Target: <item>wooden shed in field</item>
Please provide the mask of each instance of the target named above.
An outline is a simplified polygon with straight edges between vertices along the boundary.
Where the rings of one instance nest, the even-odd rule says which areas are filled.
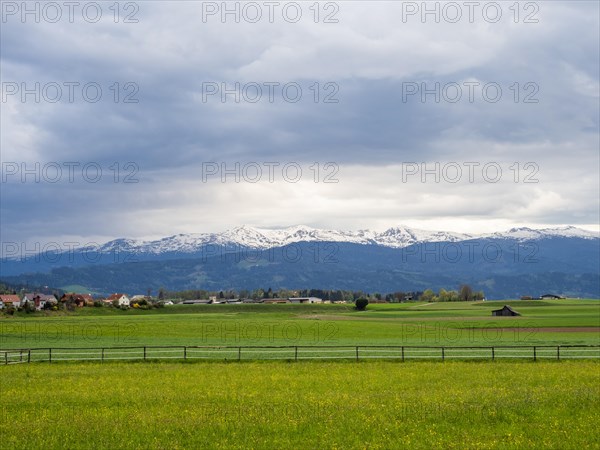
[[[521,314],[516,311],[511,307],[507,305],[504,305],[502,309],[494,310],[492,310],[492,316],[520,316]]]

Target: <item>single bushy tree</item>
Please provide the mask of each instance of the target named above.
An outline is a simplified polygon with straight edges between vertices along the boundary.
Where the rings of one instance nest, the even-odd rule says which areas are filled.
[[[369,302],[368,303],[368,299],[361,297],[362,298],[358,298],[355,302],[355,307],[358,311],[362,311],[366,310],[366,308]]]

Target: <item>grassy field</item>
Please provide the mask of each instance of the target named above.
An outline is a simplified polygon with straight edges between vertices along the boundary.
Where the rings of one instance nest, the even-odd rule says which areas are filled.
[[[254,448],[351,449],[432,448],[522,448],[599,449],[600,442],[600,363],[591,361],[569,362],[491,363],[440,362],[294,363],[120,363],[108,364],[82,363],[14,365],[1,368],[2,389],[0,395],[3,416],[0,425],[1,448],[97,448],[101,449]]]
[[[172,360],[168,362],[82,362],[40,363],[0,366],[0,448],[99,448],[103,449],[242,448],[372,449],[405,448],[600,449],[600,360],[538,361],[362,361],[188,362]],[[367,312],[355,312],[350,305],[184,305],[148,311],[85,308],[72,313],[21,313],[0,318],[0,346],[4,348],[175,345],[488,345],[600,344],[600,302],[596,300],[559,300],[539,302],[417,303],[369,305]],[[510,304],[523,315],[519,317],[491,317],[491,310]]]
[[[180,305],[147,311],[130,310],[123,311],[106,308],[84,308],[73,313],[60,314],[41,312],[0,318],[0,347],[4,348],[172,345],[486,345],[533,345],[600,344],[600,300],[557,300],[552,301],[519,301],[424,304],[418,303],[368,305],[368,311],[358,312],[348,305]],[[518,317],[491,317],[491,311],[505,304],[510,304],[523,315]]]

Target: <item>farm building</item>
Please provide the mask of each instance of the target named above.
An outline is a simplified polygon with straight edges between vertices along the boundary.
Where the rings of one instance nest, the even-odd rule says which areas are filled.
[[[185,300],[181,303],[186,305],[191,304],[210,304],[214,303],[213,300],[199,299],[192,299],[188,300]]]
[[[492,316],[520,316],[520,313],[519,313],[509,306],[505,305],[502,309],[494,310],[492,312]]]
[[[566,297],[554,294],[544,294],[540,296],[540,299],[563,299]]]
[[[299,297],[295,298],[289,298],[290,303],[321,303],[324,301],[320,298],[314,297]]]
[[[265,298],[258,301],[261,303],[268,304],[288,303],[291,302],[286,298]]]

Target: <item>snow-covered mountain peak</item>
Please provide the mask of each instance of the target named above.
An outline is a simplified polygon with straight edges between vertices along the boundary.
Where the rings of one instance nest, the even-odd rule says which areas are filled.
[[[415,244],[431,242],[458,242],[473,239],[514,239],[522,241],[550,238],[570,238],[599,239],[599,233],[570,226],[540,229],[524,227],[513,228],[507,231],[481,235],[476,235],[452,232],[423,230],[400,225],[389,228],[381,233],[366,229],[355,231],[348,231],[319,229],[304,225],[299,225],[277,229],[258,228],[244,225],[219,233],[200,233],[178,234],[151,241],[121,238],[110,241],[99,247],[81,248],[80,251],[98,251],[103,253],[118,252],[134,252],[142,254],[184,253],[188,254],[201,252],[210,246],[219,246],[230,249],[248,248],[261,250],[288,245],[300,242],[324,242],[351,243],[365,245],[377,245],[394,248],[403,248]]]
[[[404,226],[398,226],[389,229],[379,234],[376,239],[384,245],[395,247],[403,247],[417,243],[428,242],[454,242],[471,239],[473,235],[441,231],[434,231],[412,228]]]
[[[538,229],[534,229],[526,227],[511,228],[511,229],[505,232],[498,232],[487,235],[484,237],[503,238],[508,238],[522,240],[531,240],[555,237],[575,238],[594,239],[600,237],[599,233],[582,229],[572,226],[565,226],[561,227]]]
[[[600,235],[599,233],[582,229],[572,226],[565,226],[563,227],[551,228],[547,228],[542,230],[545,234],[555,236],[569,237],[592,238],[598,238]]]

